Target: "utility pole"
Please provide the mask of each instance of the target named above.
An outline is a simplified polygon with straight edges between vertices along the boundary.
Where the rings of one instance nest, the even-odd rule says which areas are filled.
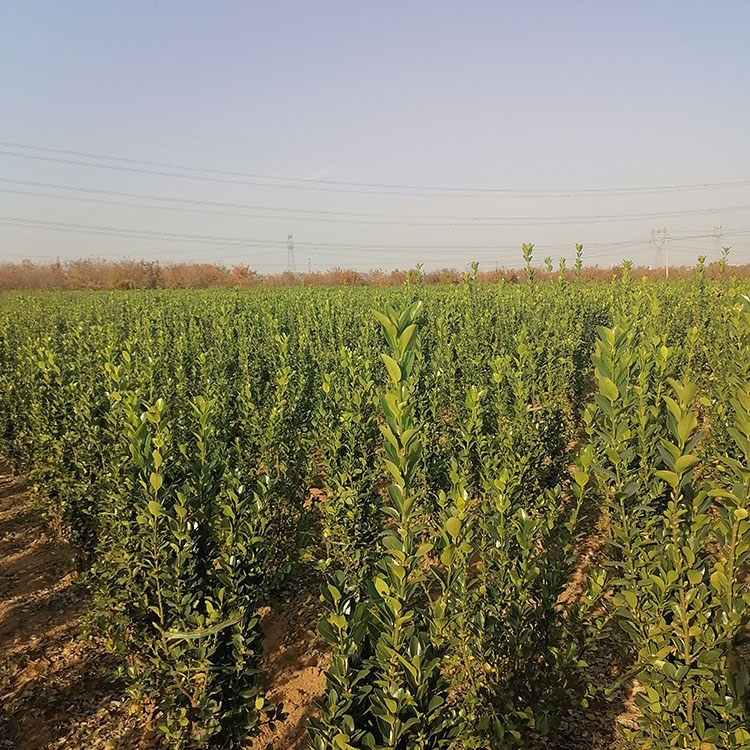
[[[296,273],[296,266],[294,256],[294,247],[293,234],[288,234],[287,247],[287,271],[289,272]]]

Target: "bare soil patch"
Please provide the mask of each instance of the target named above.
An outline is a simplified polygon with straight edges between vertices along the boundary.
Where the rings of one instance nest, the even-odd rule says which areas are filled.
[[[310,599],[300,610],[293,611],[288,607],[277,609],[265,608],[262,614],[261,624],[265,635],[263,665],[264,682],[270,700],[283,702],[286,720],[276,726],[274,733],[266,728],[249,745],[249,750],[264,750],[270,742],[278,750],[302,750],[307,744],[306,722],[314,712],[314,700],[322,696],[325,685],[325,672],[330,664],[330,654],[321,650],[314,631],[316,619],[316,607]]]

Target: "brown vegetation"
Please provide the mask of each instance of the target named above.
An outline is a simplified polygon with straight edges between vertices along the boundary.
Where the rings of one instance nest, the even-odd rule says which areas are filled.
[[[283,287],[292,286],[327,287],[358,286],[397,286],[406,282],[407,272],[399,269],[388,272],[378,269],[362,272],[351,269],[334,268],[327,271],[295,274],[289,271],[264,276],[245,265],[227,267],[211,263],[174,263],[162,265],[158,261],[83,259],[70,261],[37,264],[27,260],[17,263],[0,263],[0,290],[75,290],[242,288],[261,286]],[[500,269],[478,272],[477,281],[484,284],[507,283],[523,283],[525,276],[524,269]],[[443,268],[423,273],[421,281],[425,284],[459,284],[465,274],[455,269]],[[615,267],[585,266],[581,272],[581,281],[609,282],[620,276],[621,268]],[[636,267],[632,271],[632,278],[653,280],[663,277],[665,269]],[[697,272],[692,267],[675,267],[670,269],[670,276],[675,278],[689,276]],[[727,273],[741,277],[750,277],[750,265],[727,267]],[[535,269],[536,280],[557,280],[559,273]],[[719,276],[719,263],[705,266],[705,274],[708,278]],[[574,270],[568,269],[565,273],[566,281],[574,281]]]

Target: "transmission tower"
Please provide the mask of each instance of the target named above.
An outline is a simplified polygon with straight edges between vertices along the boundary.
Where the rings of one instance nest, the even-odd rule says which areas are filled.
[[[292,273],[296,273],[296,267],[294,255],[294,247],[293,234],[288,234],[287,245],[287,271]]]
[[[714,226],[713,235],[715,239],[715,248],[717,257],[721,255],[722,248],[723,226]]]
[[[667,229],[665,228],[659,230],[651,229],[651,244],[656,248],[657,258],[656,266],[658,266],[663,254],[666,278],[669,278],[669,235]]]

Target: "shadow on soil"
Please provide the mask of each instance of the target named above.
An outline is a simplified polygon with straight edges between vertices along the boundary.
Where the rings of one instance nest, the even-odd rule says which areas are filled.
[[[75,661],[69,661],[63,653],[59,661],[69,662],[58,668],[54,661],[43,657],[35,659],[16,675],[8,699],[5,694],[0,715],[0,727],[5,729],[4,734],[14,742],[12,746],[21,750],[44,747],[68,735],[73,728],[82,724],[100,708],[110,702],[113,690],[122,688],[108,679],[114,664],[111,659],[104,659],[98,654],[85,654]]]

